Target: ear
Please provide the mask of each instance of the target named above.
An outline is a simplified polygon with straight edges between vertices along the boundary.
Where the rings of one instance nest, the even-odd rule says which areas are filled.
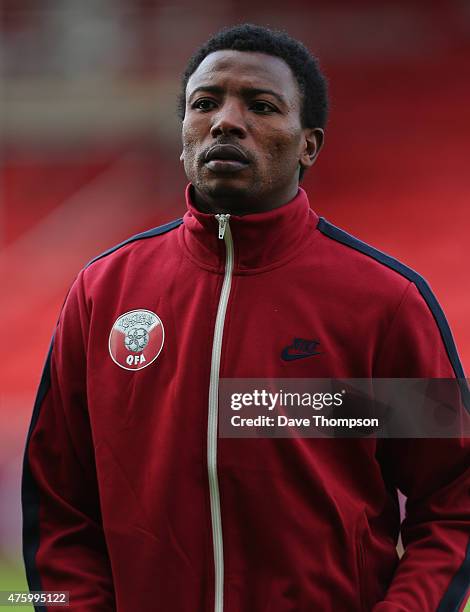
[[[299,158],[299,162],[302,168],[307,169],[313,165],[320,152],[324,142],[324,130],[321,128],[309,128],[304,130],[303,148]]]

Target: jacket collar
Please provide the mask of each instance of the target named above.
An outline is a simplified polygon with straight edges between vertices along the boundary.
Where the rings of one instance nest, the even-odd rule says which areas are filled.
[[[313,240],[314,230],[318,223],[318,216],[310,207],[306,192],[300,187],[295,198],[283,206],[271,211],[240,216],[230,215],[230,228],[233,236],[234,252],[234,273],[260,272],[283,264],[292,259]],[[187,211],[183,218],[182,237],[185,250],[193,261],[204,268],[219,272],[223,271],[225,263],[225,241],[218,238],[218,222],[214,214],[204,213],[196,209],[191,196],[192,186],[186,187],[186,199]]]

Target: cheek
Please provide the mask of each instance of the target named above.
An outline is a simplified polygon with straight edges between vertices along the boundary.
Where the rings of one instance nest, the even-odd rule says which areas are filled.
[[[186,128],[183,126],[182,134],[182,138],[183,148],[188,149],[192,147],[195,140],[193,130],[190,128]]]
[[[278,130],[271,133],[269,140],[266,141],[265,149],[267,158],[271,164],[286,166],[291,159],[292,161],[292,165],[296,165],[298,162],[298,153],[300,141],[300,136],[298,130],[294,130],[286,132]]]
[[[200,130],[196,124],[192,123],[187,123],[183,122],[182,132],[182,136],[183,146],[186,148],[196,148],[197,144],[201,139],[201,134]]]
[[[193,182],[197,181],[198,169],[198,162],[201,146],[201,137],[200,132],[197,127],[192,124],[183,124],[182,134],[183,154],[183,161],[185,173],[188,179]]]

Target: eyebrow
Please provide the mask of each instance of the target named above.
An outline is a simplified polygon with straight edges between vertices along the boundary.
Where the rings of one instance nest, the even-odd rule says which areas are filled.
[[[266,88],[257,88],[245,87],[240,90],[243,97],[250,97],[262,94],[267,94],[273,96],[281,104],[286,106],[287,103],[283,96],[273,90]],[[219,86],[211,85],[203,85],[194,89],[188,99],[192,99],[195,94],[201,91],[218,94],[223,94],[225,89]]]

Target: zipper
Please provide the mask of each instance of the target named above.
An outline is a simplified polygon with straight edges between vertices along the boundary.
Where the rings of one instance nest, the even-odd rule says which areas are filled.
[[[233,241],[229,224],[230,214],[217,214],[215,216],[218,222],[218,237],[225,242],[226,249],[225,272],[218,307],[214,331],[212,351],[208,409],[207,456],[207,460],[212,528],[215,577],[214,600],[214,612],[223,612],[224,566],[222,529],[217,468],[218,399],[221,350],[222,346],[224,326],[227,306],[230,294],[234,261]]]

